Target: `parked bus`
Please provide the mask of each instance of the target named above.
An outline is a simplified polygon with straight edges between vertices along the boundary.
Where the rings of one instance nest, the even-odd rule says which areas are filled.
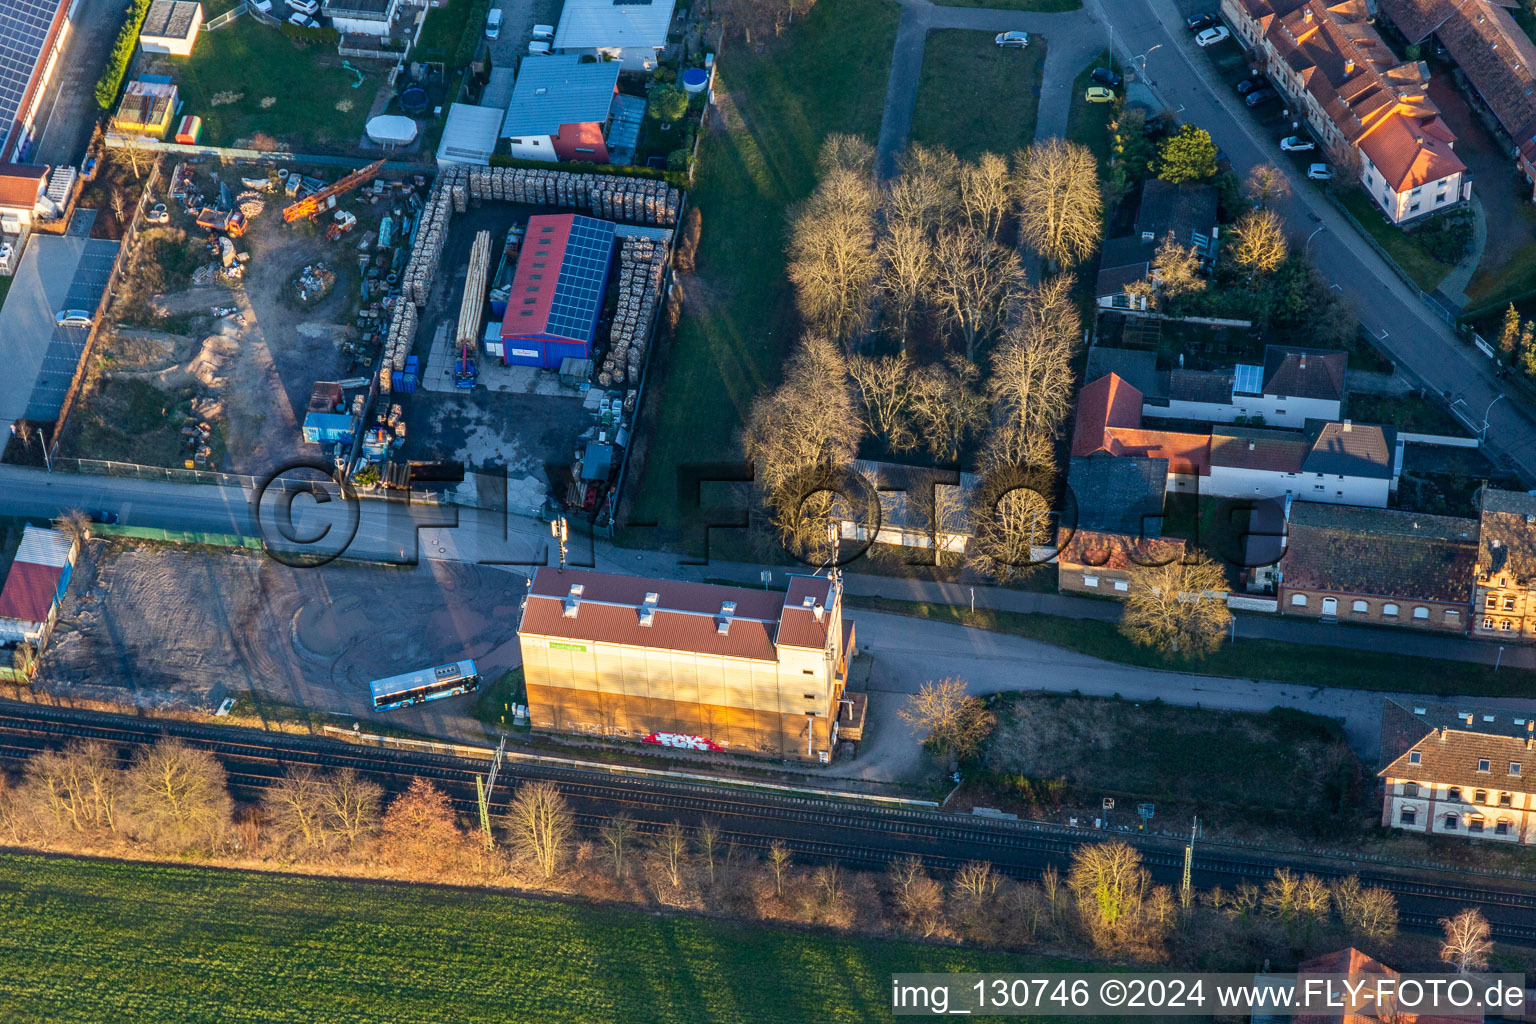
[[[419,704],[428,701],[474,691],[479,687],[480,679],[473,660],[463,660],[454,663],[380,679],[370,683],[374,711],[382,711]]]

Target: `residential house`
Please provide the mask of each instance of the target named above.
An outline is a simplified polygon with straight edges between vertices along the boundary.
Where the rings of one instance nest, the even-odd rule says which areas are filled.
[[[29,231],[40,207],[45,207],[49,170],[47,166],[16,164],[0,164],[0,233],[13,236]]]
[[[1281,614],[1380,625],[1397,625],[1443,632],[1466,632],[1472,592],[1472,572],[1477,550],[1477,523],[1472,520],[1393,510],[1297,501],[1291,505],[1285,551],[1279,563],[1279,606]]]
[[[659,64],[661,50],[665,48],[675,0],[565,0],[554,36],[553,47],[556,52],[581,56],[596,56],[602,61],[614,61],[628,71],[651,71]]]
[[[976,474],[951,472],[932,468],[858,459],[849,468],[878,500],[879,522],[844,520],[840,523],[843,540],[963,554],[975,532],[971,503],[982,482]]]
[[[1399,972],[1355,948],[1350,947],[1301,962],[1293,975],[1255,975],[1254,988],[1270,993],[1251,1015],[1251,1024],[1482,1024],[1485,1016],[1481,1010],[1443,1014],[1424,1013],[1406,1009],[1389,1001],[1399,990]],[[1356,989],[1346,989],[1336,980],[1347,975]],[[1382,978],[1376,984],[1361,984],[1371,974]],[[1378,1001],[1378,992],[1389,998]],[[1286,1007],[1290,1012],[1278,1011],[1277,1007]]]
[[[1246,420],[1261,425],[1301,428],[1309,420],[1339,420],[1342,416],[1348,354],[1342,351],[1267,345],[1262,365],[1240,364],[1230,369],[1208,371],[1176,369],[1169,371],[1162,401],[1148,397],[1142,413],[1147,416],[1224,423]]]
[[[582,63],[575,54],[523,59],[501,129],[501,135],[509,139],[511,156],[520,159],[609,163],[609,154],[605,137],[616,94],[620,63],[612,61]]]
[[[1479,493],[1479,546],[1475,568],[1472,635],[1508,640],[1536,640],[1536,497],[1524,492],[1511,492],[1484,486]]]
[[[1177,242],[1193,249],[1207,268],[1214,262],[1216,248],[1218,195],[1213,187],[1201,184],[1172,184],[1155,179],[1145,182],[1132,234],[1107,240],[1101,248],[1100,268],[1095,283],[1095,301],[1099,308],[1134,313],[1146,313],[1150,305],[1147,294],[1130,287],[1145,282],[1157,283],[1151,264],[1158,248],[1169,235]]]
[[[1068,517],[1059,527],[1059,551],[1056,559],[1059,590],[1124,596],[1132,576],[1139,568],[1162,565],[1184,556],[1185,541],[1161,536],[1169,463],[1166,458],[1118,457],[1102,451],[1095,454],[1070,458],[1068,484],[1070,497]]]
[[[154,0],[149,9],[139,35],[139,43],[143,53],[190,57],[204,20],[202,5],[191,0]]]
[[[1280,498],[1288,495],[1310,501],[1385,507],[1396,485],[1401,463],[1400,445],[1393,427],[1309,420],[1302,431],[1216,426],[1207,433],[1147,428],[1142,422],[1145,405],[1143,394],[1113,372],[1085,386],[1080,393],[1071,451],[1072,456],[1086,456],[1102,451],[1117,457],[1136,456],[1168,459],[1167,490],[1237,498]]]
[[[401,19],[402,0],[322,0],[321,13],[331,20],[331,26],[344,35],[358,35],[376,37],[396,36],[395,30]]]
[[[846,694],[848,664],[855,651],[854,623],[843,616],[841,583],[825,576],[792,576],[786,593],[600,573],[584,569],[537,569],[517,627],[532,725],[535,730],[584,733],[693,749],[750,753],[828,763],[841,732],[862,726],[862,694]]]
[[[1473,96],[1491,112],[1510,141],[1510,150],[1521,172],[1532,186],[1532,198],[1536,200],[1536,45],[1514,20],[1513,13],[1505,4],[1488,0],[1380,0],[1381,10],[1411,44],[1424,44],[1432,35],[1458,67]]]
[[[1357,166],[1361,184],[1391,222],[1399,224],[1449,208],[1471,197],[1471,175],[1454,151],[1455,137],[1427,95],[1428,69],[1420,62],[1399,62],[1375,30],[1368,0],[1222,0],[1221,9],[1242,43],[1258,54],[1271,81],[1341,166]]]
[[[1479,708],[1422,701],[1386,699],[1382,719],[1382,769],[1377,773],[1384,785],[1381,825],[1428,835],[1461,837],[1513,844],[1536,845],[1536,708],[1536,704],[1521,710]]]
[[[21,162],[27,158],[39,126],[37,121],[48,86],[59,67],[59,62],[72,30],[70,11],[74,4],[69,0],[14,0],[0,5],[0,162]]]

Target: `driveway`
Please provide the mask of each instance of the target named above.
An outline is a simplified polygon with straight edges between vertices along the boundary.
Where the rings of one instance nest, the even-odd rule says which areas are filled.
[[[927,0],[900,0],[902,7],[885,104],[877,144],[877,169],[883,178],[891,177],[910,131],[920,79],[927,32],[937,29],[966,29],[990,33],[1018,29],[1045,37],[1048,46],[1042,78],[1036,133],[1037,139],[1065,135],[1073,85],[1076,77],[1107,44],[1103,20],[1085,10],[1047,14],[992,9],[937,6]]]
[[[94,89],[114,40],[125,19],[125,6],[115,0],[81,0],[73,17],[71,34],[60,57],[58,68],[39,108],[46,113],[46,120],[29,157],[29,162],[54,166],[76,164],[82,159],[99,111],[95,98]]]
[[[1536,420],[1519,400],[1496,401],[1502,393],[1491,363],[1457,337],[1383,261],[1315,186],[1297,174],[1294,162],[1284,159],[1276,140],[1262,133],[1232,94],[1211,84],[1212,71],[1184,28],[1182,14],[1172,0],[1086,0],[1103,17],[1107,8],[1117,51],[1138,65],[1145,61],[1148,83],[1177,118],[1206,128],[1231,161],[1240,178],[1259,164],[1273,164],[1292,176],[1292,196],[1275,204],[1296,244],[1315,233],[1309,250],[1318,269],[1355,306],[1362,324],[1384,351],[1411,377],[1444,394],[1467,429],[1481,431],[1486,416],[1488,447],[1529,483],[1536,483]]]

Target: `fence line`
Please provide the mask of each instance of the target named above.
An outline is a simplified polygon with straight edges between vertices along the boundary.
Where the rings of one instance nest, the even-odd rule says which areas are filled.
[[[105,144],[110,148],[125,148],[130,145],[139,149],[173,154],[179,156],[212,156],[226,161],[263,163],[288,162],[343,168],[355,170],[369,165],[375,161],[365,158],[296,153],[284,150],[270,151],[206,145],[187,145],[142,137],[126,140],[115,132],[104,135]],[[384,166],[385,171],[424,173],[431,171],[425,163],[411,163],[400,161],[387,161]]]

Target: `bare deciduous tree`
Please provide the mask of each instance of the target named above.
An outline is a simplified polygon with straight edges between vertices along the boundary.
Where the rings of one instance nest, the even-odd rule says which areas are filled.
[[[938,460],[952,462],[958,458],[968,437],[985,423],[986,405],[974,388],[979,374],[975,366],[962,358],[953,355],[942,362],[930,364],[914,371],[909,375],[907,406],[910,411],[912,434],[923,439],[928,451]]]
[[[566,850],[575,830],[572,813],[564,797],[552,782],[528,782],[519,788],[506,814],[506,823],[512,848],[535,863],[546,881],[552,880],[566,854]]]
[[[621,812],[600,829],[600,837],[608,851],[615,879],[623,878],[628,851],[637,833],[635,820],[626,812]]]
[[[1201,259],[1192,247],[1181,245],[1170,231],[1157,249],[1152,264],[1152,269],[1156,282],[1156,291],[1162,298],[1170,300],[1204,290],[1207,282],[1201,275]]]
[[[967,359],[974,361],[980,347],[1003,322],[1008,305],[1024,286],[1024,272],[1016,250],[998,244],[981,231],[966,224],[940,230],[936,241],[933,297],[946,322],[959,333]]]
[[[704,820],[695,831],[695,837],[700,857],[705,867],[707,880],[712,886],[716,881],[716,860],[720,850],[721,840],[721,833],[717,824],[710,820]]]
[[[1115,841],[1082,846],[1074,853],[1066,884],[1076,898],[1080,915],[1091,937],[1102,947],[1112,947],[1124,941],[1140,938],[1135,927],[1141,918],[1144,903],[1151,889],[1150,877],[1137,850],[1124,842]]]
[[[898,451],[914,447],[918,442],[910,427],[908,383],[912,365],[902,356],[887,356],[875,357],[856,355],[848,358],[848,367],[857,389],[870,430]]]
[[[892,218],[877,246],[877,259],[882,268],[881,289],[898,337],[904,349],[912,316],[922,302],[933,290],[935,274],[934,245],[927,229],[914,217]]]
[[[678,821],[672,821],[651,839],[651,851],[655,861],[672,887],[677,889],[682,883],[682,876],[688,860],[689,840],[686,831]]]
[[[960,175],[960,200],[961,212],[969,225],[991,239],[996,241],[1013,200],[1008,162],[1003,156],[990,152],[983,152],[974,163],[963,163]]]
[[[355,769],[345,768],[332,774],[322,796],[326,826],[334,836],[348,844],[354,843],[375,831],[379,824],[383,790],[377,783],[358,774]]]
[[[1068,268],[1090,258],[1103,237],[1103,203],[1097,176],[1097,161],[1090,149],[1079,144],[1053,138],[1036,142],[1014,158],[1014,189],[1022,236],[1042,258]]]
[[[53,527],[71,537],[74,542],[81,545],[90,539],[93,522],[90,516],[78,508],[72,508],[63,512],[54,518]]]
[[[1271,273],[1286,260],[1288,249],[1282,222],[1272,210],[1260,209],[1248,212],[1232,227],[1231,242],[1233,258],[1239,265],[1259,273]]]
[[[879,197],[864,157],[868,144],[849,136],[832,135],[822,144],[821,178],[811,196],[791,210],[787,275],[796,288],[798,306],[807,323],[837,340],[846,340],[860,331],[867,321],[879,266],[875,246],[875,217]]]
[[[922,741],[937,753],[962,758],[974,753],[991,732],[997,721],[982,700],[968,695],[966,681],[952,676],[938,681],[924,683],[916,694],[912,694],[897,714],[920,736]]]
[[[781,899],[784,894],[784,886],[793,856],[787,845],[782,840],[774,840],[770,845],[768,852],[768,865],[774,881],[776,895]]]
[[[839,170],[849,171],[865,177],[872,177],[874,170],[875,150],[863,136],[846,133],[833,133],[826,136],[818,152],[818,175],[825,176]]]
[[[978,861],[967,861],[956,871],[952,885],[954,892],[959,896],[968,901],[979,903],[992,899],[996,893],[1002,877],[994,871],[990,863]]]
[[[925,937],[930,937],[943,925],[943,888],[929,876],[918,856],[907,856],[893,862],[889,870],[893,901],[896,909],[910,928]]]
[[[326,792],[331,785],[309,766],[291,766],[280,779],[263,794],[262,805],[266,824],[282,840],[311,850],[325,847],[330,839],[327,823]]]
[[[972,568],[993,578],[1006,581],[1018,578],[1038,564],[1055,545],[1057,532],[1052,500],[1053,447],[1042,434],[1013,435],[990,444],[983,456],[989,471],[985,486],[973,495],[972,508],[975,536],[969,559]],[[1028,471],[1019,468],[1021,464],[1031,466]]]
[[[1137,566],[1132,573],[1120,626],[1121,632],[1138,645],[1152,647],[1177,656],[1189,658],[1203,657],[1218,649],[1228,630],[1232,615],[1225,600],[1229,587],[1222,567],[1199,552],[1191,552],[1193,558],[1153,567]]]
[[[36,820],[47,825],[51,831],[66,831],[87,835],[117,831],[118,810],[123,788],[123,776],[115,753],[103,743],[76,740],[59,750],[44,750],[28,760],[23,792]]]
[[[1010,329],[992,357],[992,373],[988,383],[999,427],[1004,425],[1022,451],[1022,439],[1035,434],[1052,439],[1057,435],[1071,412],[1074,394],[1073,358],[1074,350],[1070,342],[1062,341],[1062,330],[1046,328],[1025,318]],[[1069,317],[1076,322],[1075,310]]]
[[[1300,891],[1301,879],[1288,868],[1283,867],[1276,870],[1275,874],[1266,884],[1263,891],[1262,902],[1265,910],[1271,915],[1283,920],[1292,920],[1300,911]]]
[[[1316,876],[1309,873],[1303,876],[1297,890],[1297,903],[1300,914],[1313,921],[1325,920],[1329,916],[1331,901],[1331,893],[1326,883]]]
[[[908,147],[900,162],[901,173],[890,186],[885,199],[888,222],[902,221],[918,224],[928,233],[933,233],[942,225],[949,223],[958,214],[960,162],[949,149],[915,144]]]
[[[784,382],[773,392],[755,401],[746,432],[747,452],[757,465],[757,478],[769,493],[777,493],[808,471],[818,467],[842,468],[853,460],[864,432],[849,380],[847,364],[839,348],[822,336],[812,335],[805,338],[786,369]]]
[[[1493,944],[1490,940],[1491,928],[1483,914],[1475,908],[1466,908],[1453,916],[1439,920],[1445,936],[1440,952],[1440,960],[1453,966],[1458,973],[1477,973],[1487,969]]]
[[[125,802],[129,805],[135,832],[152,845],[169,850],[216,846],[227,833],[233,812],[224,769],[209,751],[192,748],[176,740],[164,740],[137,753],[125,780]]]
[[[425,869],[440,867],[455,860],[461,851],[463,836],[451,803],[446,795],[428,780],[418,777],[413,779],[406,791],[393,799],[386,810],[381,823],[380,834],[386,855],[399,864]]]
[[[1382,939],[1397,932],[1399,915],[1395,896],[1385,888],[1364,888],[1357,903],[1357,928],[1363,934],[1374,939]]]
[[[1290,184],[1288,178],[1275,166],[1267,164],[1255,166],[1245,182],[1245,192],[1254,203],[1261,207],[1269,207],[1290,193]]]

